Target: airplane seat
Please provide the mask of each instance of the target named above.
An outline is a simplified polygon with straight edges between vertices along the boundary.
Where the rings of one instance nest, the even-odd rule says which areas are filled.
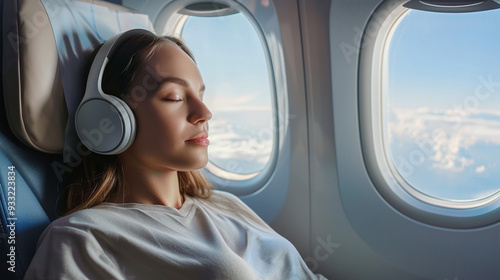
[[[83,0],[0,0],[2,7],[1,35],[2,85],[0,92],[0,147],[0,244],[1,252],[0,279],[22,279],[34,255],[39,237],[49,223],[62,215],[59,205],[65,203],[60,198],[73,168],[78,164],[78,157],[77,138],[73,123],[74,112],[84,93],[86,78],[84,74],[88,58],[94,48],[115,34],[134,28],[153,29],[149,17],[122,6],[103,1]]]

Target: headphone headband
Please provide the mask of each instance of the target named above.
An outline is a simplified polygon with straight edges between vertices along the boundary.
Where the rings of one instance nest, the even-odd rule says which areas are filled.
[[[105,68],[109,61],[109,60],[119,47],[126,41],[133,36],[141,34],[155,35],[152,32],[145,29],[132,29],[127,31],[117,34],[113,36],[109,39],[101,46],[92,63],[87,80],[86,91],[84,96],[82,102],[86,100],[86,99],[102,97],[105,93],[103,93],[102,88],[102,78]]]
[[[116,51],[122,44],[133,36],[141,34],[147,34],[154,35],[154,33],[144,29],[133,29],[116,35],[112,37],[103,44],[97,53],[92,63],[88,76],[85,94],[75,114],[75,125],[78,136],[86,147],[93,152],[100,154],[109,155],[119,154],[127,149],[134,142],[136,131],[136,127],[135,118],[132,111],[126,103],[116,96],[107,94],[102,91],[102,78],[104,70],[110,59]],[[124,93],[112,93],[118,96]]]

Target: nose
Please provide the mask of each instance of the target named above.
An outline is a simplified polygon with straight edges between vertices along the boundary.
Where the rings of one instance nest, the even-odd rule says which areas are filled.
[[[208,121],[212,118],[212,114],[211,112],[202,100],[198,98],[194,98],[192,102],[191,103],[190,109],[190,113],[188,117],[188,121],[193,124],[204,123]]]

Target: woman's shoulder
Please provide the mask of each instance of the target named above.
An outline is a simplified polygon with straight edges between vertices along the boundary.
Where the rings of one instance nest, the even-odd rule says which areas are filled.
[[[210,198],[214,200],[231,202],[234,203],[242,203],[240,199],[238,197],[231,193],[225,191],[219,190],[213,190]]]
[[[260,218],[255,212],[238,197],[231,193],[219,190],[213,190],[212,194],[208,200],[207,198],[207,203],[225,215],[229,215],[235,217],[239,217],[241,221],[250,222],[267,231],[272,230],[267,223]]]
[[[81,221],[90,220],[94,218],[96,216],[102,215],[106,215],[107,211],[103,211],[98,205],[93,207],[80,210],[79,210],[68,215],[62,216],[56,219],[52,222],[53,224],[62,225],[69,223],[71,223],[77,221]]]
[[[66,231],[70,229],[74,231],[83,231],[90,232],[102,229],[105,227],[109,228],[111,221],[117,219],[110,217],[114,214],[111,211],[97,207],[91,207],[93,208],[83,209],[65,216],[60,217],[52,221],[48,226],[45,231]]]
[[[240,209],[240,210],[249,211],[253,212],[242,200],[235,195],[231,193],[225,191],[217,190],[213,190],[211,195],[207,200],[208,202],[220,207],[227,208],[225,207]]]

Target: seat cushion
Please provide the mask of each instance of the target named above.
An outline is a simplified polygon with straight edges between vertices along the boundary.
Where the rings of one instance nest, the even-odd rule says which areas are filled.
[[[66,153],[65,148],[74,150],[78,140],[74,129],[73,116],[84,92],[86,78],[85,71],[89,56],[93,49],[113,35],[132,28],[142,28],[152,30],[152,24],[147,16],[118,5],[102,1],[38,0],[5,0],[3,11],[3,63],[5,103],[9,125],[16,136],[26,145],[40,151],[48,153]]]
[[[0,0],[3,4],[2,17],[2,92],[0,99],[0,130],[0,251],[3,252],[0,257],[0,279],[23,279],[24,274],[32,259],[40,235],[49,223],[61,215],[57,210],[58,198],[68,183],[67,178],[69,168],[61,154],[68,145],[67,135],[76,136],[76,132],[69,131],[67,126],[73,124],[72,116],[72,108],[76,108],[84,93],[85,70],[89,55],[95,47],[116,33],[133,28],[153,29],[148,17],[121,6],[100,1],[52,0]],[[11,246],[15,246],[15,272],[8,271],[10,265],[7,261],[13,256],[8,256]],[[9,183],[15,178],[15,189],[9,189]],[[8,174],[10,166],[14,166],[15,176]],[[15,230],[7,225],[15,222]],[[11,242],[10,236],[15,236],[15,244]]]

